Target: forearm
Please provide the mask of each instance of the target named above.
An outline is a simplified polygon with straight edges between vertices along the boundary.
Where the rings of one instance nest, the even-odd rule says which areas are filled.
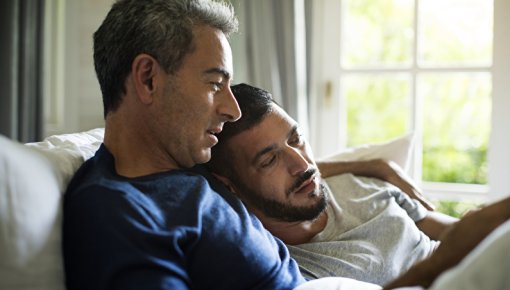
[[[426,217],[420,221],[416,222],[417,227],[423,232],[430,238],[434,240],[441,240],[445,233],[452,225],[458,221],[458,219],[438,212],[429,211]]]

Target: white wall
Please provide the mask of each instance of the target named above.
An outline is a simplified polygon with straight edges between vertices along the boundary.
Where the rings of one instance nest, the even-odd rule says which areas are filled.
[[[102,100],[99,85],[95,75],[93,63],[93,48],[92,35],[106,15],[113,1],[107,0],[67,1],[63,0],[51,0],[47,8],[52,10],[47,20],[49,31],[52,35],[51,39],[49,60],[46,71],[49,75],[47,79],[46,113],[45,130],[45,136],[56,134],[77,132],[104,126]]]
[[[234,79],[233,83],[236,84],[247,82],[249,78],[247,68],[248,62],[246,53],[247,49],[246,45],[247,41],[247,36],[244,23],[246,17],[245,13],[244,4],[245,0],[230,0],[233,6],[239,21],[239,32],[231,35],[229,41],[232,48],[233,58]]]

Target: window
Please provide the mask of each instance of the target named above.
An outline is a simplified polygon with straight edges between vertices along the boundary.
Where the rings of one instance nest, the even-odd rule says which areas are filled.
[[[490,189],[497,188],[508,190],[508,184],[500,171],[510,172],[510,164],[489,166],[488,152],[492,149],[493,156],[506,153],[496,150],[503,145],[494,143],[494,136],[507,135],[495,121],[510,123],[510,118],[494,107],[501,103],[501,98],[494,95],[497,86],[510,90],[508,82],[496,82],[497,77],[504,69],[498,71],[495,59],[502,55],[497,53],[508,46],[508,40],[499,41],[495,21],[499,19],[498,26],[509,25],[500,19],[510,18],[510,10],[495,12],[494,5],[506,5],[504,0],[324,0],[314,4],[314,31],[312,63],[312,118],[316,134],[312,136],[312,145],[319,156],[343,147],[387,140],[413,131],[418,139],[415,148],[413,177],[420,182],[425,192],[437,195],[441,198],[456,199],[467,197],[486,199]],[[488,179],[499,183],[495,188]]]

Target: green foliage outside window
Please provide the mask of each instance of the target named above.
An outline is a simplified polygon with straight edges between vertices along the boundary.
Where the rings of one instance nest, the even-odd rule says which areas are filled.
[[[450,216],[460,218],[470,210],[476,209],[482,205],[475,202],[463,202],[457,201],[441,200],[439,201],[432,201],[436,207],[436,211],[446,214]]]
[[[347,134],[348,146],[384,141],[403,135],[412,130],[422,133],[422,169],[422,181],[479,184],[487,184],[487,154],[490,131],[491,101],[491,76],[489,72],[462,71],[463,66],[476,65],[490,65],[492,46],[492,1],[482,0],[430,0],[418,2],[411,0],[344,0],[343,13],[342,64],[346,71],[341,80],[347,115]],[[418,9],[420,14],[418,34],[414,30],[414,3],[420,3]],[[420,44],[417,50],[413,51],[413,43],[416,38]],[[414,72],[406,71],[413,63],[417,64]],[[429,69],[450,68],[444,72]],[[378,73],[371,71],[380,69],[385,71]],[[352,73],[348,73],[348,69],[357,69]],[[471,21],[475,15],[477,22]]]
[[[480,184],[487,184],[487,148],[485,146],[477,148],[467,149],[461,151],[455,148],[449,147],[426,148],[423,153],[424,157],[423,164],[423,175],[422,179],[427,181],[457,183]]]
[[[345,20],[345,26],[343,30],[346,40],[342,43],[345,55],[343,62],[345,66],[352,67],[367,67],[377,65],[383,65],[398,66],[404,64],[410,64],[412,60],[412,41],[414,37],[413,26],[413,14],[414,4],[412,0],[399,1],[399,5],[395,5],[395,0],[343,0],[345,6],[345,10],[349,12],[344,14]]]
[[[422,179],[426,181],[477,184],[487,184],[487,149],[489,137],[491,102],[490,104],[491,82],[489,74],[447,73],[440,74],[425,74],[419,78],[419,94],[423,102],[423,174]]]
[[[375,142],[382,142],[405,134],[409,128],[408,124],[409,114],[409,83],[408,79],[396,76],[366,76],[354,75],[344,79],[344,84],[346,99],[346,104],[348,109],[347,120],[348,125],[347,132],[349,137],[348,142],[348,146],[352,146]]]

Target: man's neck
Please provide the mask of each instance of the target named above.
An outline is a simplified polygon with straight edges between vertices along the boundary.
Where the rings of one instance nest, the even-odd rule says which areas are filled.
[[[127,177],[137,177],[180,168],[176,164],[171,162],[167,155],[158,148],[154,143],[154,139],[139,133],[148,131],[149,130],[138,129],[128,125],[118,126],[118,120],[106,120],[105,131],[104,144],[114,157],[115,161],[115,169],[119,175]]]
[[[314,236],[323,231],[327,223],[328,217],[326,211],[323,211],[316,219],[307,221],[299,222],[284,222],[280,221],[270,220],[263,221],[264,226],[275,236],[281,239],[285,243],[291,245],[296,245],[306,243],[310,241]]]

